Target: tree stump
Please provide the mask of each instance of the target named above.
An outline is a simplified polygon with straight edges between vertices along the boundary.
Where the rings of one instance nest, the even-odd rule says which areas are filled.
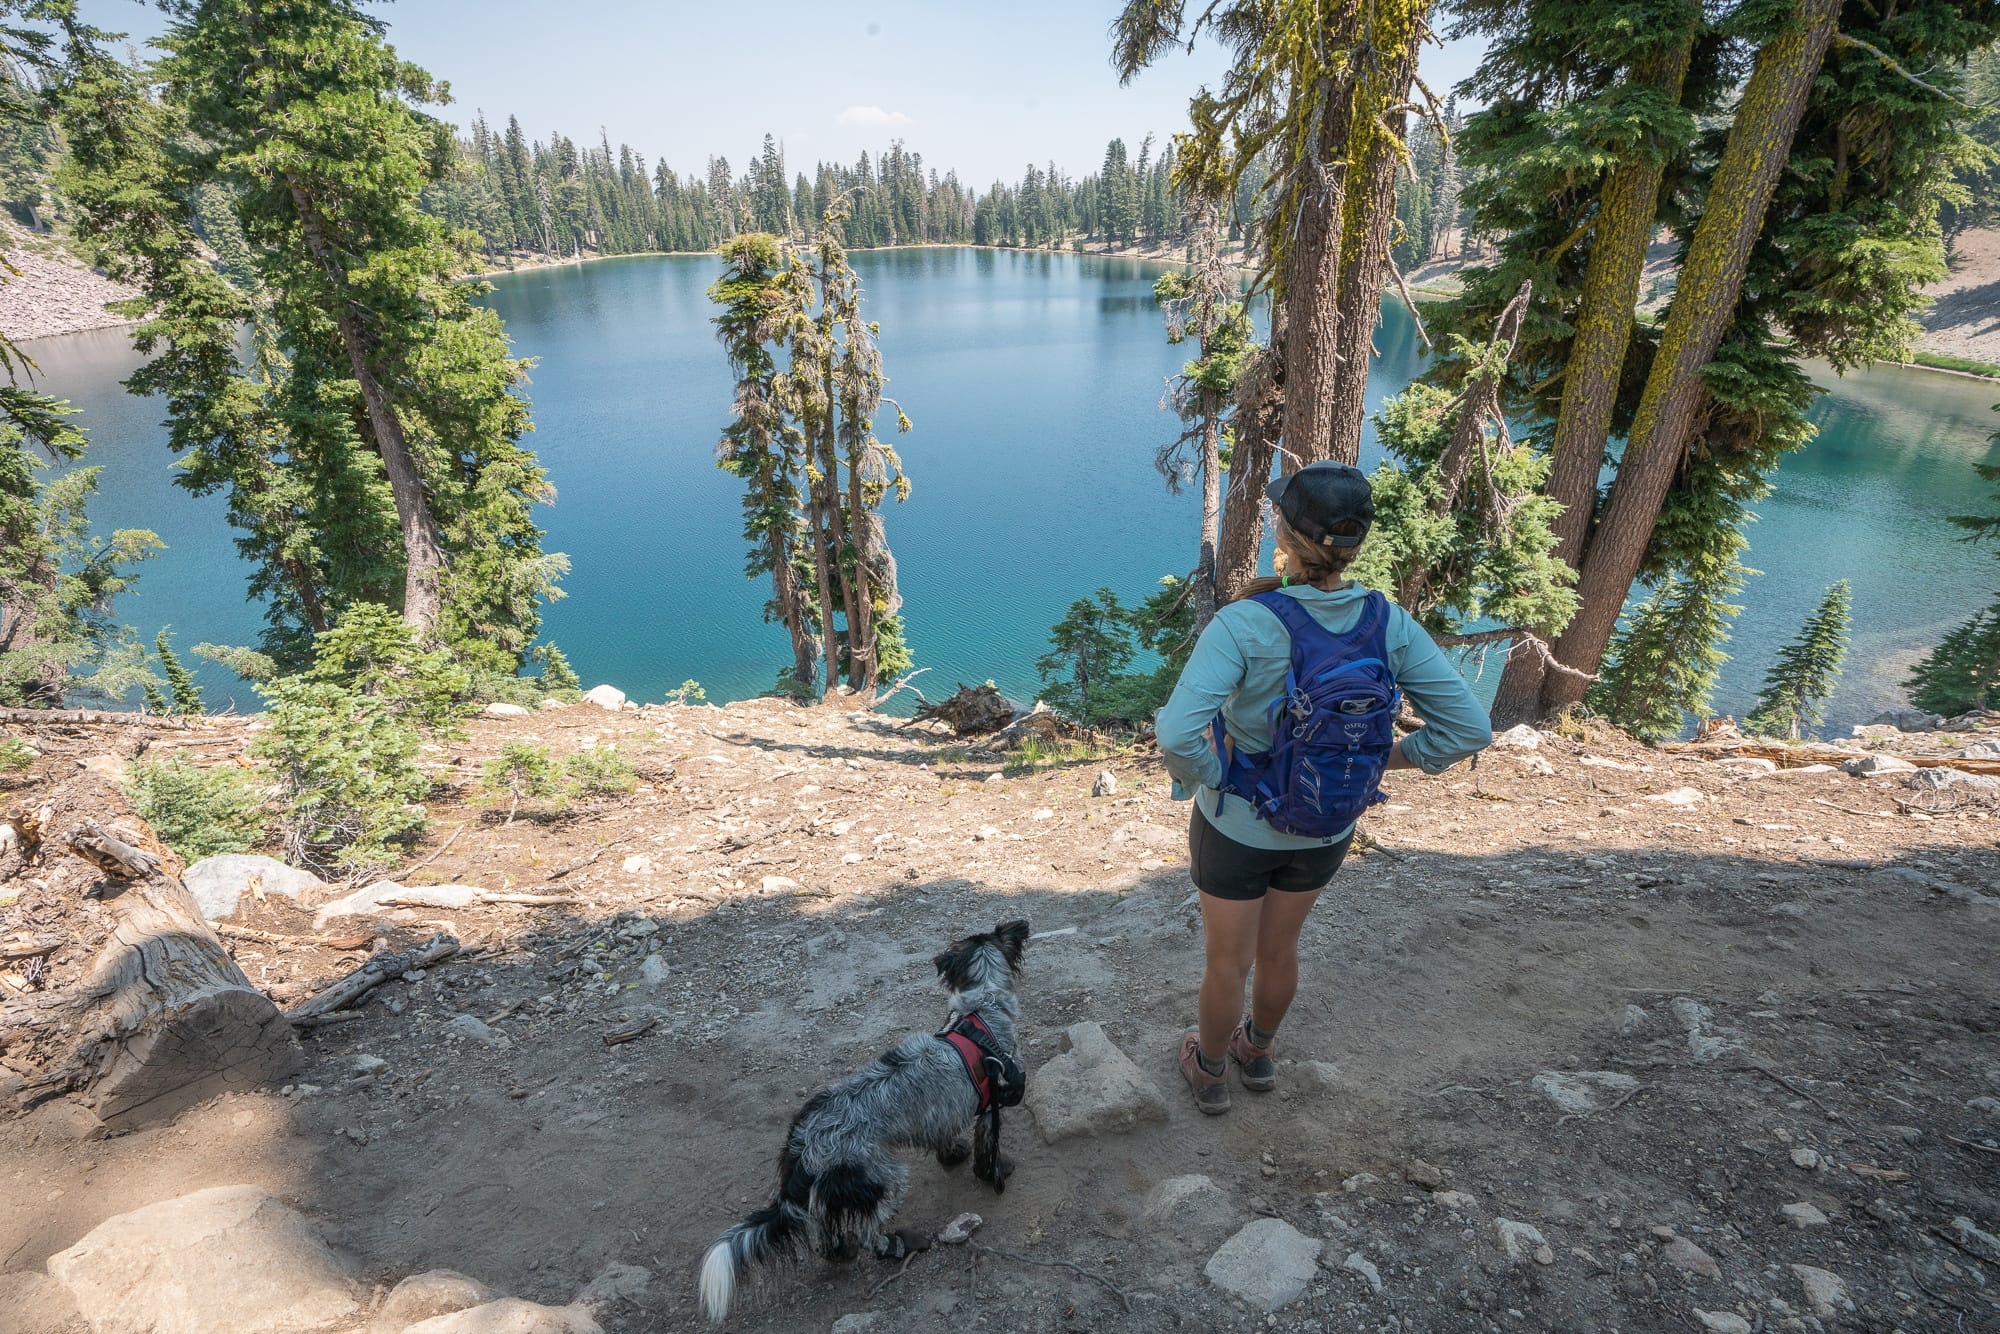
[[[990,682],[977,687],[960,686],[952,696],[935,704],[921,704],[914,713],[913,721],[939,721],[945,723],[958,736],[988,735],[1006,727],[1025,712],[1020,706],[1000,694]]]
[[[157,1120],[224,1091],[256,1086],[297,1070],[302,1057],[290,1024],[240,970],[180,882],[181,865],[134,813],[120,790],[99,773],[52,756],[38,763],[28,790],[14,794],[5,821],[16,838],[0,841],[0,1088],[23,1109],[64,1094],[73,1094],[109,1127],[125,1130]]]

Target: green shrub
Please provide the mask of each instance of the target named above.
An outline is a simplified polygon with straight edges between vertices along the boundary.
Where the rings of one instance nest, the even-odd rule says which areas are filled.
[[[567,796],[564,776],[547,747],[524,741],[512,741],[503,744],[500,754],[485,765],[482,774],[482,785],[496,797],[506,797],[511,802],[506,822],[511,823],[524,799],[554,799],[559,802]]]
[[[416,762],[423,736],[407,714],[397,713],[385,699],[327,682],[296,675],[262,688],[270,725],[252,744],[252,754],[266,762],[274,778],[285,859],[324,874],[358,874],[394,863],[394,845],[415,839],[428,822],[420,802],[429,789],[428,781]]]
[[[179,760],[145,761],[131,767],[126,789],[138,814],[177,855],[190,864],[210,856],[247,851],[261,842],[266,822],[257,783],[241,770],[231,766],[204,768]]]
[[[0,774],[18,772],[26,769],[32,765],[37,756],[36,752],[30,747],[16,738],[8,737],[0,737]]]
[[[666,692],[665,702],[687,705],[705,702],[706,698],[705,690],[697,680],[687,679],[681,686]]]
[[[632,792],[637,785],[637,774],[630,762],[615,747],[601,746],[573,753],[564,763],[564,776],[576,791],[588,795],[622,795]]]
[[[376,604],[360,603],[348,608],[334,628],[320,635],[314,645],[315,663],[304,675],[312,681],[338,686],[355,694],[379,701],[388,715],[442,735],[456,735],[475,697],[470,673],[445,650],[423,650],[414,633],[393,610]]]
[[[540,686],[546,695],[571,701],[582,693],[581,681],[560,649],[552,642],[537,646],[529,655],[541,664]]]

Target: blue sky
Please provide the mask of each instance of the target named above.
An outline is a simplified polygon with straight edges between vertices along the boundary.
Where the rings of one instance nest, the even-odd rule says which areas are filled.
[[[455,103],[444,113],[463,124],[480,108],[498,127],[511,112],[536,139],[558,129],[579,140],[595,137],[600,126],[652,159],[663,157],[681,172],[699,172],[710,154],[724,154],[739,171],[767,131],[782,138],[794,171],[822,157],[850,162],[898,137],[940,171],[955,167],[967,183],[983,190],[996,176],[1016,180],[1029,159],[1079,174],[1100,164],[1107,140],[1122,135],[1133,149],[1148,130],[1163,139],[1184,125],[1189,95],[1219,74],[1224,62],[1213,45],[1169,57],[1122,89],[1110,67],[1107,29],[1118,0],[1020,0],[998,9],[948,0],[774,0],[673,3],[609,0],[405,0],[376,6],[400,52],[450,83]],[[84,0],[88,20],[142,40],[161,30],[158,12],[133,0]],[[1466,42],[1426,50],[1421,72],[1439,95],[1470,72],[1478,51]]]

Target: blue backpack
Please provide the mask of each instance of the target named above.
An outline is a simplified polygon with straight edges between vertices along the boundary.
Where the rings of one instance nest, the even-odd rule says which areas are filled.
[[[1262,755],[1229,754],[1220,713],[1213,724],[1217,754],[1227,758],[1217,807],[1230,793],[1244,798],[1273,830],[1295,836],[1329,838],[1345,831],[1369,806],[1384,799],[1379,784],[1397,739],[1393,725],[1402,699],[1386,660],[1387,599],[1372,591],[1354,628],[1338,636],[1324,628],[1298,600],[1275,590],[1252,599],[1276,614],[1290,633],[1290,664],[1282,694],[1271,706],[1272,746]]]

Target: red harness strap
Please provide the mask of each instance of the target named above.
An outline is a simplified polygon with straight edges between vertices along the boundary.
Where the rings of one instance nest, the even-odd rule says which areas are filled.
[[[990,1032],[976,1015],[968,1015],[939,1035],[957,1051],[974,1086],[979,1099],[979,1111],[984,1112],[992,1103],[992,1091],[990,1078],[985,1066],[985,1054],[973,1040],[958,1030],[958,1024],[969,1023],[977,1027],[982,1034]]]

